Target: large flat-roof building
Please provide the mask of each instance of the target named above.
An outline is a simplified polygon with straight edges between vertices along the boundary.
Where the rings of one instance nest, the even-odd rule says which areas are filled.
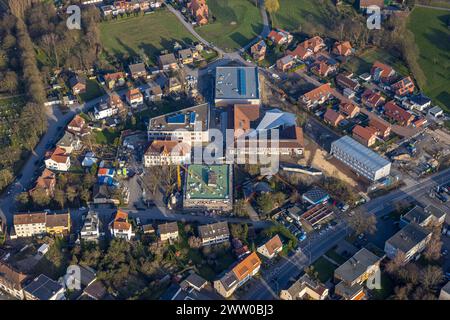
[[[191,144],[198,143],[208,142],[209,138],[209,112],[208,103],[199,105],[163,115],[150,119],[148,129],[148,137],[149,141],[158,140],[174,140]]]
[[[257,67],[246,67],[239,66],[235,67],[216,67],[215,90],[215,106],[227,106],[237,104],[260,104],[260,94],[258,72]]]
[[[205,165],[193,164],[188,166],[188,168],[185,180],[185,186],[183,196],[183,208],[186,210],[209,210],[228,211],[232,210],[233,199],[232,180],[232,165]]]
[[[376,181],[389,175],[391,166],[390,162],[373,151],[348,136],[345,136],[333,142],[331,146],[331,154],[358,174],[372,181]]]

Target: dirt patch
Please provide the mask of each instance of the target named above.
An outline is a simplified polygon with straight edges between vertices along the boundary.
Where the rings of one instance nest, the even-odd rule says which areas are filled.
[[[308,139],[305,139],[305,151],[304,158],[298,164],[305,165],[309,165],[322,171],[326,175],[335,177],[349,184],[353,187],[358,187],[359,185],[355,178],[353,178],[354,174],[335,159],[330,159],[328,153],[318,147],[315,143]]]

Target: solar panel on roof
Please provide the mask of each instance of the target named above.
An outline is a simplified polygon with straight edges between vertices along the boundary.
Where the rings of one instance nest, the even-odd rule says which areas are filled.
[[[192,112],[190,115],[190,121],[189,121],[191,125],[195,123],[196,117],[196,112]]]
[[[176,115],[168,117],[167,122],[169,124],[181,124],[185,123],[186,119],[186,116],[183,114],[180,114]]]
[[[245,95],[247,94],[246,89],[246,77],[245,70],[243,69],[238,69],[238,90],[241,95]]]

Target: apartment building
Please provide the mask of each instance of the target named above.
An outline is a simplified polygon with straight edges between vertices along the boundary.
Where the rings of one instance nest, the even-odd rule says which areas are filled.
[[[145,167],[148,167],[158,165],[176,165],[181,164],[190,163],[191,157],[191,146],[187,143],[169,140],[155,140],[150,143],[148,148],[144,154],[144,163]]]
[[[98,215],[97,213],[93,211],[89,211],[84,220],[83,226],[80,232],[80,238],[85,241],[97,241],[99,237],[99,220]]]
[[[198,231],[200,237],[202,241],[202,245],[204,246],[212,244],[216,244],[228,241],[230,236],[230,234],[227,222],[223,221],[224,222],[220,222],[199,226]]]
[[[285,300],[325,300],[328,296],[329,290],[321,283],[317,280],[311,278],[308,274],[304,274],[287,289],[281,290],[280,295],[280,299]]]
[[[148,137],[149,141],[158,140],[173,140],[190,144],[191,146],[197,143],[200,144],[209,141],[209,108],[207,103],[184,109],[150,119],[148,129]]]
[[[23,290],[24,284],[28,276],[25,274],[18,271],[14,268],[5,262],[0,261],[0,290],[9,294],[17,299],[22,300],[24,299],[24,294]]]
[[[14,215],[13,219],[14,229],[17,237],[31,237],[37,235],[46,234],[46,212],[41,212],[39,213],[18,213]]]
[[[179,231],[177,222],[169,222],[162,224],[158,225],[158,234],[161,241],[168,241],[177,240],[179,236]]]

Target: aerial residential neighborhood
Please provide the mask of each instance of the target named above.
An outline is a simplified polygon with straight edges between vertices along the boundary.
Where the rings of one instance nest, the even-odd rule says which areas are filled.
[[[450,5],[448,1],[290,0],[56,0],[48,1],[0,0],[0,302],[16,300],[124,300],[183,301],[183,309],[193,300],[241,304],[262,301],[266,307],[276,300],[319,300],[323,301],[366,300],[450,300],[450,72]],[[371,19],[379,19],[379,29],[368,27]],[[81,13],[69,16],[74,5]]]

